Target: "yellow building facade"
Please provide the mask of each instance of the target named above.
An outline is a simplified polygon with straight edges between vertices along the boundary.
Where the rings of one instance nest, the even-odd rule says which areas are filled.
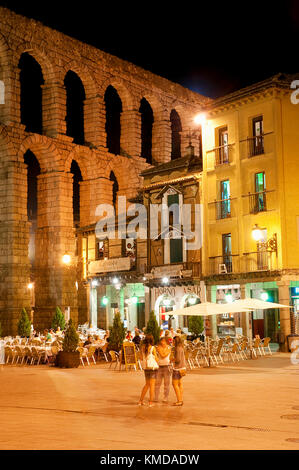
[[[298,173],[299,149],[299,107],[291,102],[291,77],[279,75],[216,100],[205,111],[205,120],[202,131],[203,151],[203,163],[202,188],[204,211],[204,233],[202,253],[203,269],[202,273],[206,283],[208,300],[223,302],[251,296],[293,305],[297,313],[297,295],[299,291],[299,194]],[[296,329],[294,310],[280,309],[280,311],[266,311],[213,320],[213,335],[223,335],[235,332],[264,336],[271,336],[272,340],[284,344],[287,336]]]

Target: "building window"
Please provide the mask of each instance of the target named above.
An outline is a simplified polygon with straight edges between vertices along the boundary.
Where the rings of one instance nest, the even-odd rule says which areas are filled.
[[[96,260],[100,260],[109,258],[109,246],[108,239],[104,239],[106,240],[96,241]]]
[[[252,156],[259,155],[264,153],[264,143],[263,122],[263,118],[264,117],[260,116],[255,118],[252,121],[252,132],[253,138],[251,139],[251,143],[250,156]]]
[[[229,180],[225,180],[220,182],[220,200],[217,206],[217,218],[219,219],[223,219],[231,216],[231,211],[230,190],[230,182]]]
[[[227,127],[223,127],[218,130],[218,138],[219,148],[218,157],[216,163],[216,164],[220,165],[225,163],[229,163],[229,157],[228,136],[228,132]]]
[[[232,272],[232,259],[231,240],[231,233],[227,233],[222,235],[222,249],[223,263],[226,267],[227,274],[228,273]]]
[[[176,236],[176,231],[170,231],[170,263],[178,263],[183,262],[183,238],[174,238],[175,234]],[[177,193],[175,194],[171,194],[167,196],[167,201],[168,207],[173,206],[171,205],[177,204],[179,208],[179,194]],[[169,221],[170,227],[173,226],[173,213],[170,213],[169,217]]]
[[[266,185],[265,172],[260,172],[255,174],[255,192],[252,196],[251,199],[251,203],[250,212],[252,213],[256,213],[260,212],[265,211],[267,210],[266,201]]]

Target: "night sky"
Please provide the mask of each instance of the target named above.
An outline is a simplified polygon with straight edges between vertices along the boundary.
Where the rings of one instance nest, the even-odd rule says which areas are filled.
[[[0,4],[26,16],[36,19],[51,27],[117,56],[205,95],[215,98],[280,72],[293,73],[299,72],[298,50],[299,46],[299,0],[245,2],[181,2],[155,1],[123,2],[107,1],[55,2],[39,3],[7,1],[0,0]],[[63,11],[61,5],[67,6]]]

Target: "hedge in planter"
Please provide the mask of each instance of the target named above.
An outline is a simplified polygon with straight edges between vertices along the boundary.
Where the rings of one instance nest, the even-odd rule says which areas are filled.
[[[156,319],[156,316],[153,310],[152,312],[151,310],[149,320],[147,324],[145,332],[146,334],[150,334],[153,336],[155,344],[159,343],[161,330]]]
[[[123,342],[125,338],[125,330],[123,322],[121,321],[121,317],[119,312],[117,312],[114,316],[112,328],[110,330],[108,349],[109,350],[113,350],[119,352],[122,346]]]
[[[70,319],[65,334],[62,347],[62,351],[59,351],[56,358],[56,366],[63,368],[77,368],[80,364],[80,353],[77,349],[79,342],[79,337],[73,324],[72,319]]]
[[[51,327],[53,329],[56,331],[59,326],[61,330],[65,330],[65,320],[64,316],[59,307],[56,307],[56,310],[52,320]]]
[[[22,311],[21,316],[18,323],[18,335],[22,337],[29,337],[31,332],[31,324],[27,314],[27,312],[25,308],[23,308]]]

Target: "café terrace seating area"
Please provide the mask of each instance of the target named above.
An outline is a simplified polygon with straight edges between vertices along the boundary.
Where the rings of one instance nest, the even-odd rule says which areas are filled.
[[[231,362],[232,363],[257,358],[260,356],[272,355],[270,344],[271,339],[269,337],[262,339],[258,337],[252,340],[244,336],[219,338],[214,340],[210,339],[189,341],[186,339],[186,335],[182,335],[184,342],[186,363],[187,369],[191,370],[203,367],[215,366]],[[63,335],[52,336],[52,341],[46,341],[46,338],[42,336],[32,338],[10,337],[3,338],[5,357],[5,364],[9,365],[22,366],[26,365],[30,366],[42,364],[54,365],[56,356],[61,349],[62,351]],[[78,331],[80,341],[77,349],[80,354],[80,362],[83,367],[94,365],[101,363],[109,363],[109,368],[121,369],[124,364],[122,357],[122,351],[108,351],[107,344],[104,339],[100,338],[99,334],[92,336]],[[138,346],[135,345],[137,361],[135,370],[142,370],[141,363],[141,353]],[[88,345],[84,346],[88,336],[92,338],[92,342]]]

